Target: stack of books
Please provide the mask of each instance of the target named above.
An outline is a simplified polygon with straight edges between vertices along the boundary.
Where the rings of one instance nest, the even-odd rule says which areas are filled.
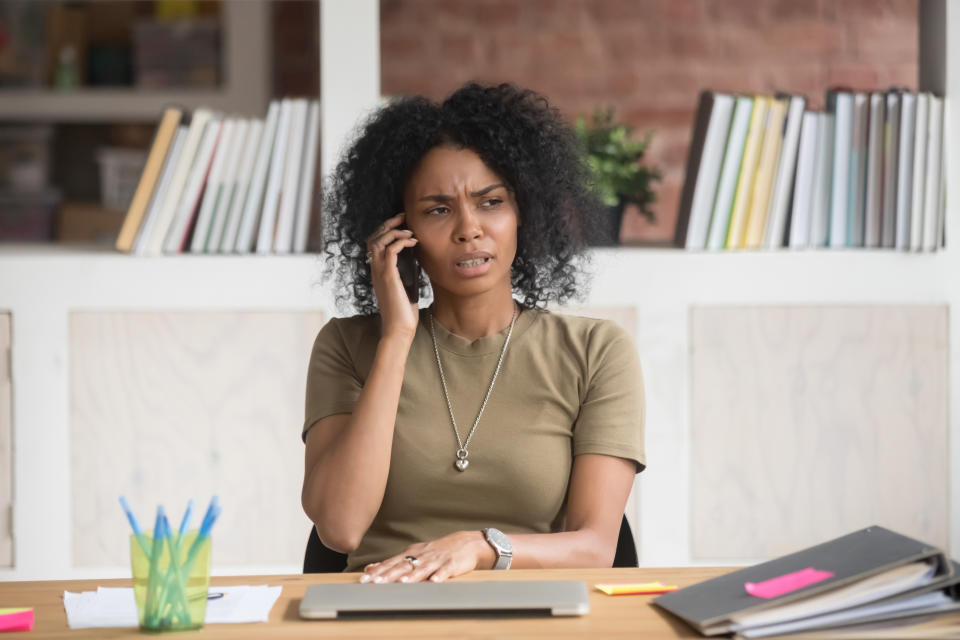
[[[116,241],[116,249],[136,255],[242,253],[305,253],[313,204],[319,131],[319,104],[317,100],[287,99],[272,102],[264,119],[230,117],[202,108],[196,110],[186,125],[183,110],[169,107],[163,114],[137,188]]]
[[[960,566],[934,546],[876,525],[773,560],[740,570],[660,596],[652,603],[681,619],[705,636],[734,634],[739,638],[789,637],[794,638],[956,638],[960,633]]]
[[[800,95],[736,95],[705,91],[700,96],[676,228],[675,245],[695,250],[803,248],[882,248],[909,251],[933,251],[944,245],[944,100],[938,95],[893,89],[880,93],[839,90],[827,91],[825,111],[806,110],[806,99]]]

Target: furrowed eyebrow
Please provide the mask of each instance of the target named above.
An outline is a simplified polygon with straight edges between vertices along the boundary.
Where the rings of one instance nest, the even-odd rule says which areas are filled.
[[[505,185],[501,183],[497,183],[486,187],[478,191],[470,193],[471,197],[479,197],[485,195],[493,190],[497,188],[505,188]]]
[[[447,202],[453,200],[454,196],[443,194],[431,194],[420,198],[419,201],[426,201]],[[495,183],[497,184],[490,185],[482,189],[468,194],[472,197],[480,197],[487,194],[497,188],[505,188],[505,185],[501,183]]]

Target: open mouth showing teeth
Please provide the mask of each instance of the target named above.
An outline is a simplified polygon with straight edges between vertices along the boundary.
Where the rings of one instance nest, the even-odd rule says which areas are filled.
[[[460,267],[472,267],[477,266],[483,264],[489,260],[489,258],[479,258],[457,263]]]

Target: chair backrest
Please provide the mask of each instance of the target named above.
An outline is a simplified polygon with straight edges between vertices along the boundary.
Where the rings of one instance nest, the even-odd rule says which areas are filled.
[[[332,573],[345,571],[347,563],[347,555],[332,550],[325,546],[318,537],[315,527],[311,527],[304,559],[303,573]],[[614,559],[612,567],[638,567],[638,558],[636,548],[631,528],[625,516],[622,521]]]

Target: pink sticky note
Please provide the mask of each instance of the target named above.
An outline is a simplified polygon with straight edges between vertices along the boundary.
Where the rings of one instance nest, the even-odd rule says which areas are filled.
[[[757,583],[745,582],[745,588],[748,594],[762,598],[774,598],[832,577],[835,575],[831,572],[817,570],[812,567]]]
[[[17,609],[9,608],[4,609],[0,609],[0,632],[13,631],[27,631],[33,629],[34,617],[34,613],[32,608],[21,608]]]

